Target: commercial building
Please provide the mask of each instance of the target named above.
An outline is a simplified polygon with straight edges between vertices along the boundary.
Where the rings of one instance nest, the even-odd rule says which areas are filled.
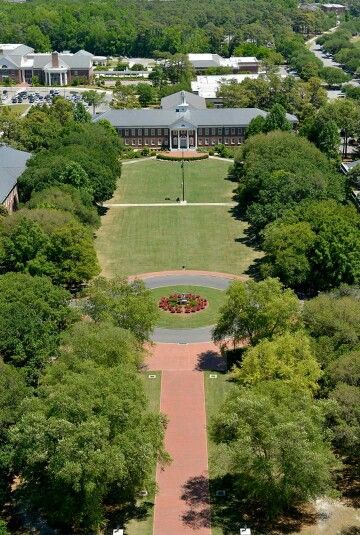
[[[0,203],[7,208],[10,213],[15,209],[19,201],[17,185],[17,180],[24,171],[26,167],[26,164],[31,155],[30,153],[24,152],[5,145],[0,145]]]
[[[75,53],[67,52],[35,53],[33,49],[25,45],[19,44],[0,44],[0,84],[10,79],[17,84],[24,83],[31,84],[34,76],[39,83],[46,85],[67,85],[75,78],[90,80],[93,75],[93,66],[97,64],[106,64],[107,58],[102,56],[96,56],[84,50],[80,50]]]
[[[205,100],[198,96],[183,91],[162,99],[162,109],[128,109],[110,110],[98,116],[95,120],[106,119],[115,127],[126,145],[139,149],[146,147],[155,150],[196,150],[197,148],[213,146],[220,144],[232,146],[238,146],[244,141],[246,130],[252,119],[260,115],[266,118],[267,112],[256,108],[238,108],[210,109],[206,108]],[[288,113],[287,118],[291,123],[296,124],[298,118]]]
[[[191,82],[191,88],[193,92],[203,98],[217,106],[221,106],[221,100],[216,96],[222,84],[241,83],[247,78],[256,80],[261,74],[257,74],[240,74],[218,75],[203,75],[197,76],[196,80]]]
[[[233,56],[229,58],[223,58],[217,54],[205,53],[188,53],[188,58],[197,73],[201,73],[205,72],[209,69],[218,68],[230,68],[234,73],[241,72],[246,72],[257,73],[260,68],[260,61],[255,57],[237,57]]]

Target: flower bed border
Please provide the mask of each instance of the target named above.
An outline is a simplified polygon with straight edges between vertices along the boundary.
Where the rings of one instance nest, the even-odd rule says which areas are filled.
[[[188,314],[200,312],[206,309],[209,303],[207,299],[195,294],[181,294],[173,294],[168,297],[164,296],[160,298],[158,306],[165,312],[173,314]],[[197,304],[184,304],[178,303],[174,304],[174,301],[179,300],[184,296]]]
[[[183,161],[181,160],[190,161],[202,160],[210,158],[208,153],[184,151],[184,157],[180,150],[175,152],[159,152],[156,156],[157,159],[177,161]]]

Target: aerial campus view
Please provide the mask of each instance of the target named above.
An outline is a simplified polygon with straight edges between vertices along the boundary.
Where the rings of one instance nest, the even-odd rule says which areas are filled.
[[[0,0],[0,535],[360,535],[360,355],[360,0],[345,0],[341,3],[304,0],[150,0]]]

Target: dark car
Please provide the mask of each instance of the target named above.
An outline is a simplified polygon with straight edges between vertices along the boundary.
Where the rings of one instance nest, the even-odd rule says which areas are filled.
[[[13,97],[11,100],[12,103],[17,103],[18,100],[17,97]]]

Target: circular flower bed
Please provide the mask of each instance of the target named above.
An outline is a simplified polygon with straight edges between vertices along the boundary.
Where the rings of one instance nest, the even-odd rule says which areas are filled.
[[[179,314],[183,313],[188,314],[199,312],[205,309],[208,305],[207,299],[203,298],[199,295],[189,293],[187,294],[174,294],[167,297],[161,297],[159,304],[159,308],[167,312],[174,314]]]

